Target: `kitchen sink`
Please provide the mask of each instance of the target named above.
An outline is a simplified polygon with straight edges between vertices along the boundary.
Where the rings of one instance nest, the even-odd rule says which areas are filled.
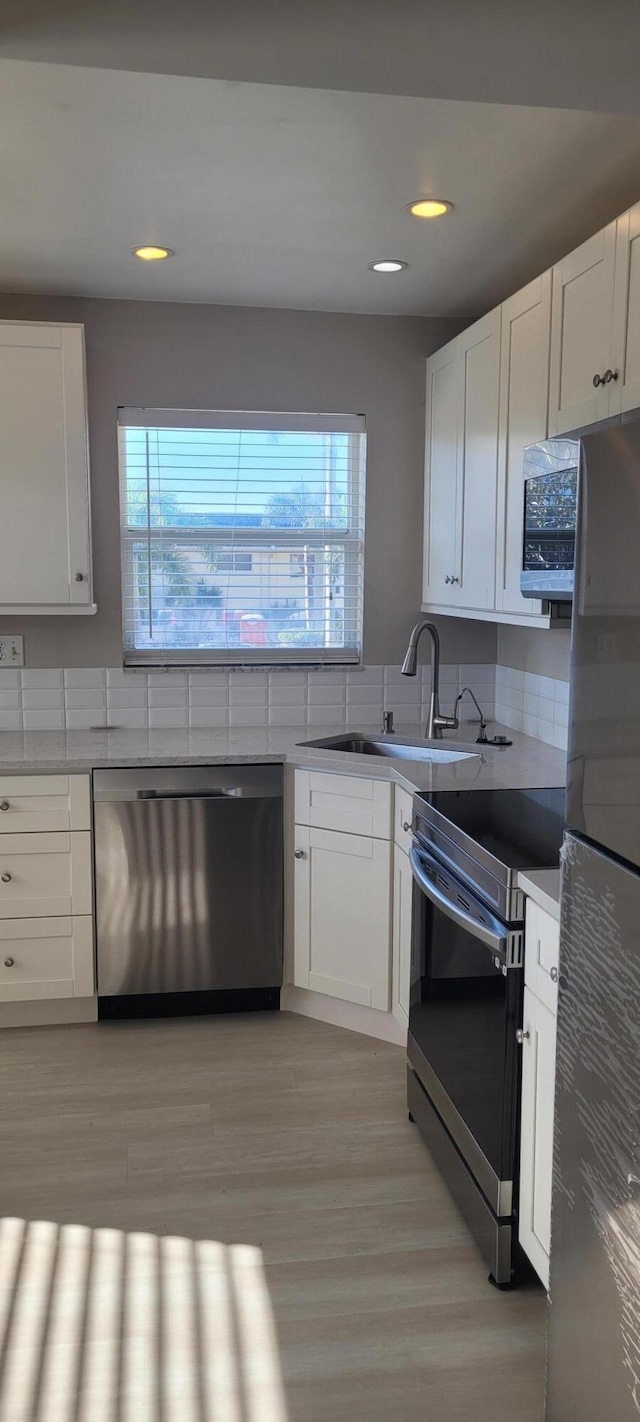
[[[422,740],[398,740],[394,735],[384,736],[367,735],[358,731],[300,743],[306,748],[407,760],[441,763],[449,763],[477,757],[479,753],[475,751],[454,749],[444,745]]]

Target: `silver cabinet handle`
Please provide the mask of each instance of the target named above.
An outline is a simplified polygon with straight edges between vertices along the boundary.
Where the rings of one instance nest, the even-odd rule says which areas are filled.
[[[83,582],[84,580],[84,574],[81,572],[77,572],[75,575],[75,581],[79,583]]]
[[[412,829],[411,822],[403,821],[402,828],[404,832],[408,832]]]
[[[7,812],[10,808],[10,804],[7,800],[0,802],[0,811]]]
[[[8,872],[4,872],[1,876],[2,882],[6,884],[11,882],[11,874]]]
[[[617,381],[619,377],[619,371],[616,369],[615,371],[610,368],[605,372],[602,383],[607,384],[613,381]]]
[[[530,1040],[530,1031],[527,1029],[518,1028],[516,1032],[516,1042],[520,1045],[524,1045],[525,1041]]]
[[[4,967],[11,968],[14,964],[14,958],[8,957],[4,959]]]
[[[447,585],[451,582],[451,578],[450,575],[445,575],[445,579],[444,580]]]
[[[452,576],[450,580],[452,585],[453,584],[459,584],[460,580],[458,576]]]
[[[597,388],[605,383],[605,377],[598,374],[593,375],[593,384],[594,388]]]
[[[552,982],[555,983],[558,981],[558,970],[554,965],[550,970],[550,977]]]
[[[294,851],[294,857],[299,860],[304,858],[304,851],[300,849]]]

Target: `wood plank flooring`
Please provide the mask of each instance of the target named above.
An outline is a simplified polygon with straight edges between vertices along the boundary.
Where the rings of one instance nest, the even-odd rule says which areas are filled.
[[[0,1419],[9,1422],[235,1422],[497,1422],[543,1422],[544,1293],[535,1286],[504,1295],[493,1289],[466,1229],[406,1112],[404,1055],[400,1048],[290,1014],[4,1031],[0,1036],[0,1215],[9,1220],[0,1239],[0,1350]]]

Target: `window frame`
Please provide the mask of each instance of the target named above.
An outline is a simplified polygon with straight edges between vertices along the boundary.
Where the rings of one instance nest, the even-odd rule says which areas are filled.
[[[202,411],[118,408],[118,461],[119,465],[123,662],[127,667],[256,667],[358,665],[362,663],[364,588],[366,468],[367,453],[365,420],[363,415],[302,414],[289,412]],[[127,644],[126,617],[129,599],[126,589],[132,585],[135,568],[135,545],[147,537],[149,549],[153,539],[153,528],[127,523],[127,476],[124,449],[125,429],[135,427],[146,429],[232,429],[346,433],[350,436],[348,473],[350,524],[341,529],[191,527],[162,525],[161,538],[194,544],[214,542],[222,550],[227,545],[230,553],[254,554],[264,545],[299,551],[301,542],[314,553],[324,550],[329,543],[344,548],[344,597],[350,596],[349,619],[345,613],[345,625],[356,628],[356,645],[343,647],[241,648],[136,648]]]

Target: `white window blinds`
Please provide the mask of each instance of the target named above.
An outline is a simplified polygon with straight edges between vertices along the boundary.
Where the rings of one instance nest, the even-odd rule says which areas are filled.
[[[365,464],[366,439],[363,416],[276,413],[121,409],[119,415],[124,654],[125,664],[247,664],[285,662],[358,662],[362,645]]]

